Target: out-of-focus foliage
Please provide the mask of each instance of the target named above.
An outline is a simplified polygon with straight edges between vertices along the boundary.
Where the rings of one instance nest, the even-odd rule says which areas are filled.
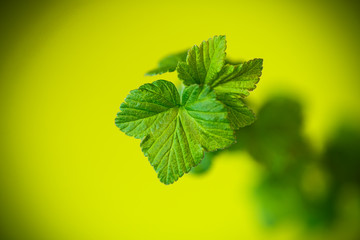
[[[327,147],[323,159],[324,163],[329,172],[330,172],[335,184],[352,184],[360,186],[360,133],[358,129],[353,128],[348,125],[343,125],[338,128],[336,133],[334,137],[327,143]]]
[[[186,60],[188,50],[167,56],[160,60],[158,64],[158,67],[146,73],[146,75],[151,76],[152,76],[165,73],[168,72],[173,72],[175,71],[178,64],[178,62],[182,62]]]
[[[360,200],[358,191],[351,195],[350,199],[344,199],[344,192],[349,186],[355,189],[360,189],[360,150],[359,146],[360,140],[360,134],[358,130],[347,125],[340,126],[335,135],[327,144],[323,155],[317,156],[309,143],[301,134],[303,120],[302,107],[299,102],[289,97],[279,96],[271,99],[262,106],[257,115],[257,120],[253,125],[236,131],[237,141],[228,151],[246,151],[264,167],[263,173],[254,192],[255,198],[258,203],[260,217],[266,226],[272,226],[289,221],[298,221],[309,229],[330,227],[343,217],[339,205],[351,202],[359,207],[353,211],[360,211]],[[202,170],[195,173],[204,173],[210,166],[217,154],[207,155],[204,161],[197,168]],[[360,212],[356,212],[353,221],[360,223]]]
[[[220,151],[216,151],[214,152],[205,152],[204,154],[204,158],[202,159],[200,164],[195,167],[191,170],[191,173],[197,174],[201,174],[204,173],[209,170],[212,164],[212,162],[214,158]]]
[[[242,149],[243,148],[247,149],[254,159],[265,165],[273,172],[280,175],[284,174],[293,168],[299,169],[295,164],[303,164],[311,159],[312,152],[305,139],[302,138],[301,131],[303,119],[300,104],[296,101],[290,98],[284,97],[277,97],[267,101],[257,114],[257,119],[252,126],[237,131],[237,144],[233,145],[232,150]]]

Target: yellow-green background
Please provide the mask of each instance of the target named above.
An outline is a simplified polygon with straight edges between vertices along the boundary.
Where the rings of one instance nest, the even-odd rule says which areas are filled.
[[[320,231],[306,237],[301,224],[290,222],[274,228],[265,228],[260,222],[252,191],[263,168],[245,153],[223,153],[208,173],[200,176],[186,175],[173,185],[166,186],[159,182],[154,171],[140,150],[139,141],[125,135],[115,127],[114,119],[120,105],[130,90],[160,78],[179,83],[175,74],[166,74],[160,77],[144,77],[145,72],[155,67],[158,60],[167,54],[183,50],[216,34],[226,34],[228,42],[228,57],[247,60],[257,57],[265,59],[262,79],[249,99],[256,111],[268,97],[280,92],[296,96],[303,102],[305,117],[304,135],[314,147],[317,153],[321,154],[325,142],[336,124],[344,119],[357,125],[360,120],[360,79],[359,56],[360,29],[357,4],[345,1],[148,1],[130,1],[81,1],[8,2],[1,3],[0,61],[1,139],[1,231],[5,239],[87,240],[140,239],[285,239],[345,239],[342,228]]]

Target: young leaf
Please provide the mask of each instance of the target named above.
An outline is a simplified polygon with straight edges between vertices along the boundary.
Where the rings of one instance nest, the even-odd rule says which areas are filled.
[[[214,38],[202,43],[199,48],[195,45],[188,53],[187,62],[180,62],[177,67],[178,75],[185,85],[197,84],[202,85],[209,85],[216,92],[218,99],[225,105],[229,112],[229,119],[233,128],[236,130],[242,127],[249,125],[254,122],[255,117],[252,111],[245,106],[241,99],[249,95],[249,91],[254,90],[261,76],[263,59],[256,59],[236,65],[226,64],[225,58],[226,42],[225,36],[215,36]]]
[[[132,90],[120,107],[121,112],[117,112],[117,117],[115,121],[116,126],[127,135],[142,139],[151,131],[153,131],[159,128],[159,123],[173,120],[173,114],[175,108],[180,106],[180,100],[178,92],[175,86],[166,81],[160,80],[150,84],[144,84],[138,88],[140,89]]]
[[[251,91],[255,89],[258,82],[262,73],[263,63],[263,59],[254,59],[249,61],[242,64],[236,65],[225,65],[218,77],[210,86],[215,90],[217,94],[235,94],[240,96],[245,97],[249,95],[249,91]]]
[[[250,91],[254,90],[260,78],[262,71],[262,67],[263,59],[255,59],[238,65],[225,65],[219,75],[219,78],[214,81],[211,86],[213,88],[217,95],[218,100],[222,102],[229,111],[229,119],[233,128],[236,130],[251,124],[255,121],[255,115],[244,103],[241,98],[247,97]]]
[[[199,164],[203,157],[204,151],[213,151],[227,147],[234,142],[234,133],[227,118],[227,111],[221,103],[216,100],[216,96],[209,86],[203,86],[193,85],[185,88],[181,96],[181,101],[179,95],[174,85],[170,82],[163,80],[159,80],[149,84],[142,85],[138,90],[131,91],[120,108],[121,112],[117,113],[116,124],[124,133],[137,138],[142,138],[141,146],[142,150],[158,174],[160,181],[166,184],[170,184],[174,182],[185,173],[189,172],[191,168]]]
[[[197,84],[201,85],[206,84],[210,84],[217,78],[219,73],[224,65],[226,54],[225,52],[226,48],[226,40],[225,36],[215,36],[207,41],[203,41],[200,45],[200,48],[196,45],[189,50],[186,60],[186,62],[179,62],[177,69],[179,79],[183,80],[185,85]]]
[[[169,55],[160,60],[158,64],[158,67],[148,72],[144,75],[149,76],[153,76],[162,74],[168,72],[174,72],[176,69],[179,62],[185,62],[187,57],[188,50],[177,53]],[[243,61],[229,59],[225,59],[225,64],[237,65],[238,64],[243,63]]]
[[[230,122],[232,127],[236,130],[243,127],[250,125],[255,121],[255,115],[245,104],[242,99],[236,96],[237,95],[225,94],[217,94],[217,99],[223,103],[227,109],[229,113],[228,118]]]
[[[171,72],[175,71],[178,64],[178,62],[185,62],[186,60],[188,50],[182,52],[170,55],[166,57],[159,61],[158,68],[151,70],[144,75],[151,76],[162,74],[167,72]]]

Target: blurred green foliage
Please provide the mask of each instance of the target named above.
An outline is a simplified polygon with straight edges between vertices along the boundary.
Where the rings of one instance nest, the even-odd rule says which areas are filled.
[[[358,129],[354,128],[349,125],[343,125],[338,128],[334,137],[327,142],[327,147],[323,159],[324,163],[328,171],[330,172],[335,184],[356,184],[358,187],[360,184],[360,133]]]
[[[272,98],[261,107],[257,115],[257,121],[250,126],[237,131],[237,142],[228,151],[246,151],[265,168],[254,192],[255,198],[258,204],[260,217],[265,225],[271,227],[277,224],[292,221],[301,222],[308,230],[321,228],[332,227],[341,216],[341,206],[350,201],[359,207],[351,210],[356,211],[360,209],[360,201],[359,194],[353,194],[350,198],[344,200],[343,193],[349,186],[358,190],[360,186],[360,132],[355,128],[345,124],[341,125],[334,136],[327,143],[323,155],[316,154],[309,142],[302,136],[303,120],[302,107],[299,102],[292,98],[283,96],[278,96]],[[205,156],[204,161],[192,172],[198,174],[205,173],[210,167],[212,162],[220,151]],[[355,226],[360,223],[359,214],[352,214],[356,216],[353,220]]]

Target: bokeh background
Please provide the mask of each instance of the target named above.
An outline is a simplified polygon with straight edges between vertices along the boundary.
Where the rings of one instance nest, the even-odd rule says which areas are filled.
[[[287,1],[151,1],[60,1],[1,1],[0,8],[0,144],[0,239],[72,240],[125,239],[238,239],[295,240],[299,239],[360,240],[360,132],[360,66],[360,8],[356,1],[327,1],[323,0]],[[130,90],[161,78],[179,84],[175,73],[154,77],[144,77],[145,72],[156,67],[157,61],[168,54],[180,51],[218,34],[226,34],[228,42],[228,57],[234,60],[264,59],[263,75],[256,89],[247,100],[257,114],[257,123],[238,132],[238,143],[228,150],[207,155],[201,166],[172,185],[166,186],[159,182],[154,171],[140,150],[139,140],[128,137],[115,127],[114,119],[120,105]]]

